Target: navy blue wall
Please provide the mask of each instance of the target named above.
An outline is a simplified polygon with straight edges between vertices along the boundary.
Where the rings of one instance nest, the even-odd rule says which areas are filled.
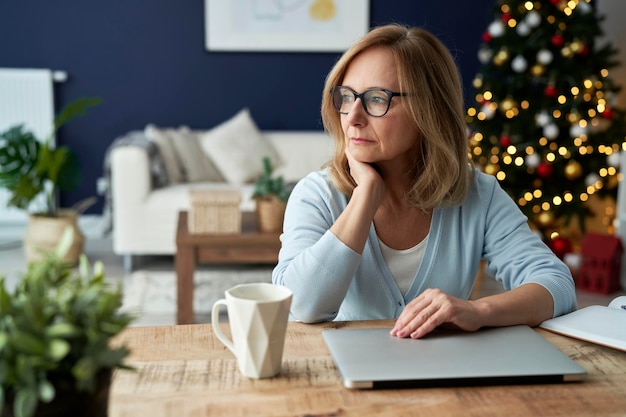
[[[55,85],[57,110],[73,99],[84,96],[100,96],[104,103],[60,129],[58,143],[70,145],[83,163],[83,181],[77,190],[61,194],[61,205],[68,206],[86,197],[96,195],[96,179],[102,176],[103,155],[115,138],[130,130],[141,129],[149,122],[162,126],[186,125],[199,129],[209,128],[230,117],[243,107],[247,107],[261,129],[321,129],[319,110],[321,91],[326,74],[339,56],[334,53],[249,53],[207,52],[204,43],[204,0],[109,0],[96,2],[80,0],[6,0],[0,2],[0,67],[47,68],[66,71],[69,77],[67,82]],[[394,22],[421,26],[436,34],[455,54],[463,76],[467,98],[471,92],[471,81],[478,68],[476,54],[482,34],[492,18],[491,10],[497,0],[451,1],[409,0],[370,0],[370,26]],[[296,106],[280,107],[279,94],[287,94],[298,99]],[[87,212],[98,213],[102,208],[101,202]]]

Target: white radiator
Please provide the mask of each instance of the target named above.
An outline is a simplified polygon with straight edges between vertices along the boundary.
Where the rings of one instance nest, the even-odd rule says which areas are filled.
[[[34,133],[37,138],[43,141],[51,134],[54,124],[54,104],[53,81],[65,81],[67,75],[63,72],[56,72],[46,69],[16,69],[0,68],[0,132],[4,132],[9,128],[19,124],[24,124],[25,128]],[[26,218],[26,213],[20,210],[6,207],[9,197],[7,190],[0,189],[0,223],[9,223],[24,222]],[[37,201],[32,204],[42,204]]]

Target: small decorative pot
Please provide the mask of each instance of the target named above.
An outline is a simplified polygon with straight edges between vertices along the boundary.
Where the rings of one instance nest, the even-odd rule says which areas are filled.
[[[78,213],[74,210],[59,210],[54,217],[47,216],[36,214],[30,214],[23,245],[27,262],[33,262],[42,260],[42,251],[47,252],[54,250],[58,243],[66,228],[70,227],[74,229],[74,241],[66,257],[66,261],[76,264],[83,250],[84,244],[84,237],[79,228],[77,223]]]
[[[262,232],[281,232],[283,227],[283,222],[286,206],[286,202],[280,200],[276,197],[269,198],[256,198],[256,206],[258,229]]]

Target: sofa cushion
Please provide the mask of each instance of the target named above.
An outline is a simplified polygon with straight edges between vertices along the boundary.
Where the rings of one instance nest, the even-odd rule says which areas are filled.
[[[191,131],[188,127],[183,126],[177,129],[172,129],[169,131],[172,141],[180,162],[187,182],[196,182],[211,181],[215,182],[224,181],[224,179],[220,172],[203,151],[197,134]]]
[[[200,135],[200,142],[204,151],[219,170],[224,178],[229,183],[238,185],[251,182],[260,176],[263,172],[263,157],[268,156],[274,167],[280,166],[281,161],[279,155],[270,142],[261,133],[252,118],[248,109],[244,108],[230,119],[207,131]]]
[[[165,167],[170,183],[175,184],[184,182],[184,175],[179,158],[172,142],[172,140],[166,129],[161,129],[152,124],[148,124],[144,129],[144,134],[151,142],[155,143],[158,149]]]
[[[191,131],[188,127],[184,126],[177,128],[160,128],[152,124],[148,124],[145,129],[145,135],[158,146],[170,180],[174,184],[186,182],[220,181],[224,180],[223,176],[206,155],[201,148],[197,134]]]

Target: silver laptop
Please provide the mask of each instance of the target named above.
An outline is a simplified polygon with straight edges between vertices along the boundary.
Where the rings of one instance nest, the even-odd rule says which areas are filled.
[[[476,332],[466,332],[437,330],[422,339],[402,339],[389,335],[391,328],[326,330],[321,333],[347,388],[390,388],[475,385],[486,385],[562,382],[582,380],[586,371],[528,326],[512,326],[508,327],[482,329]]]

